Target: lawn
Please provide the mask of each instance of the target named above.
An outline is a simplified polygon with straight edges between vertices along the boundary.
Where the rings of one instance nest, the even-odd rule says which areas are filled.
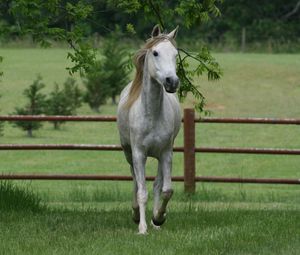
[[[35,212],[24,210],[2,210],[0,218],[0,254],[47,254],[200,254],[297,254],[300,248],[299,233],[300,235],[299,218],[300,186],[278,185],[198,184],[196,194],[192,197],[188,197],[183,194],[182,183],[174,184],[175,194],[171,203],[168,221],[162,231],[156,233],[152,229],[147,237],[136,236],[136,227],[130,220],[131,183],[112,182],[62,181],[55,182],[45,181],[17,182],[18,187],[32,190],[47,207]],[[224,69],[224,77],[218,82],[207,82],[204,77],[198,80],[202,91],[207,98],[207,109],[212,111],[212,116],[241,117],[279,117],[300,118],[300,55],[237,54],[225,53],[214,54]],[[24,102],[22,92],[39,73],[46,84],[45,93],[50,91],[55,82],[62,83],[69,74],[64,68],[69,65],[65,49],[0,49],[0,55],[4,57],[4,61],[1,65],[4,75],[0,84],[0,104],[1,114],[10,114],[16,105],[21,106]],[[129,175],[129,170],[122,153],[109,152],[15,151],[0,151],[0,172],[37,173],[92,173]],[[196,133],[198,146],[248,147],[300,148],[299,126],[286,126],[211,124],[198,124]],[[248,177],[299,178],[300,156],[288,156],[212,154],[197,155],[197,175],[210,175]],[[13,127],[9,123],[5,123],[4,136],[0,137],[0,143],[66,143],[119,144],[115,123],[91,123],[66,123],[60,131],[55,131],[49,123],[45,123],[43,128],[35,133],[35,137],[31,139],[26,137],[24,132]],[[177,152],[174,157],[173,175],[182,175],[183,165],[183,156]],[[102,115],[115,114],[117,107],[109,103],[100,109]],[[155,175],[156,161],[150,158],[147,163],[147,175]],[[79,114],[95,114],[85,105],[79,110]],[[190,107],[194,100],[190,97],[181,107]],[[176,141],[177,146],[183,144],[181,132]],[[152,205],[149,199],[148,215],[150,218]],[[151,182],[147,188],[151,191]],[[80,78],[76,76],[80,84]]]

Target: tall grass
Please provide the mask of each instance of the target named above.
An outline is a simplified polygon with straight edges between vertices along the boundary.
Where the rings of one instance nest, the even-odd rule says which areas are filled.
[[[40,197],[35,193],[29,185],[21,186],[14,183],[10,181],[0,181],[0,211],[27,211],[36,212],[40,211],[46,207],[42,202]]]

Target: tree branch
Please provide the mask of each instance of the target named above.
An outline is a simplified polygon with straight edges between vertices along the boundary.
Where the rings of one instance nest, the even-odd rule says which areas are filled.
[[[287,19],[293,15],[297,13],[300,8],[300,1],[298,1],[294,8],[293,9],[293,10],[286,14],[282,16],[282,19],[286,20]]]
[[[153,10],[156,16],[157,17],[161,27],[164,31],[165,28],[164,23],[160,14],[159,9],[157,9],[152,1],[153,0],[148,0],[148,2],[150,6]]]

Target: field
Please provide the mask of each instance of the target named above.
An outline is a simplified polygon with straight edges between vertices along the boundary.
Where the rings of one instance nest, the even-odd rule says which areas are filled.
[[[24,189],[35,199],[41,199],[39,207],[23,201],[19,196],[13,196],[9,203],[13,206],[0,208],[0,254],[298,254],[300,246],[300,205],[300,186],[278,185],[198,184],[196,195],[187,197],[183,192],[182,184],[174,184],[175,194],[170,204],[168,221],[159,233],[149,228],[149,236],[136,236],[137,228],[131,221],[131,183],[109,182],[59,182],[41,181],[23,182],[15,181],[13,190]],[[214,54],[224,69],[224,76],[220,82],[208,83],[204,77],[198,80],[201,88],[207,99],[207,109],[212,110],[212,116],[243,117],[281,117],[300,118],[299,100],[300,96],[300,55],[236,54],[220,54]],[[0,56],[4,56],[4,61],[0,66],[4,73],[0,86],[0,104],[1,114],[10,114],[16,105],[21,106],[24,102],[22,91],[33,81],[37,73],[41,74],[46,85],[45,93],[50,91],[55,82],[62,83],[68,74],[64,67],[70,65],[66,59],[66,49],[0,49]],[[0,151],[0,172],[37,173],[92,173],[129,175],[129,170],[122,153],[107,152],[17,151]],[[197,146],[300,148],[299,126],[281,126],[198,124],[197,129]],[[206,175],[248,177],[299,178],[300,157],[296,156],[206,154],[197,156],[197,175]],[[48,123],[31,139],[26,137],[24,132],[5,122],[4,136],[0,137],[0,143],[68,143],[119,144],[115,123],[67,123],[58,132]],[[174,156],[173,175],[182,175],[183,165],[183,156],[179,153]],[[101,114],[115,114],[117,107],[108,102],[101,110]],[[149,159],[147,163],[147,175],[155,175],[156,164],[155,160]],[[148,186],[149,195],[148,216],[150,220],[152,206],[151,182]],[[85,105],[80,109],[79,114],[95,114]],[[190,97],[181,107],[188,107],[192,105],[193,101]],[[182,145],[182,133],[176,140],[176,145]]]

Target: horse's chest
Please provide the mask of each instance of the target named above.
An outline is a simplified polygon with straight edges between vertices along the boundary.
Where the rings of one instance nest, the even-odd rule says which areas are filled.
[[[173,138],[173,134],[172,130],[161,125],[156,125],[158,126],[153,126],[149,129],[145,129],[143,133],[144,133],[143,139],[141,139],[142,145],[149,153],[151,155],[156,154],[154,153],[158,152],[172,144]]]

